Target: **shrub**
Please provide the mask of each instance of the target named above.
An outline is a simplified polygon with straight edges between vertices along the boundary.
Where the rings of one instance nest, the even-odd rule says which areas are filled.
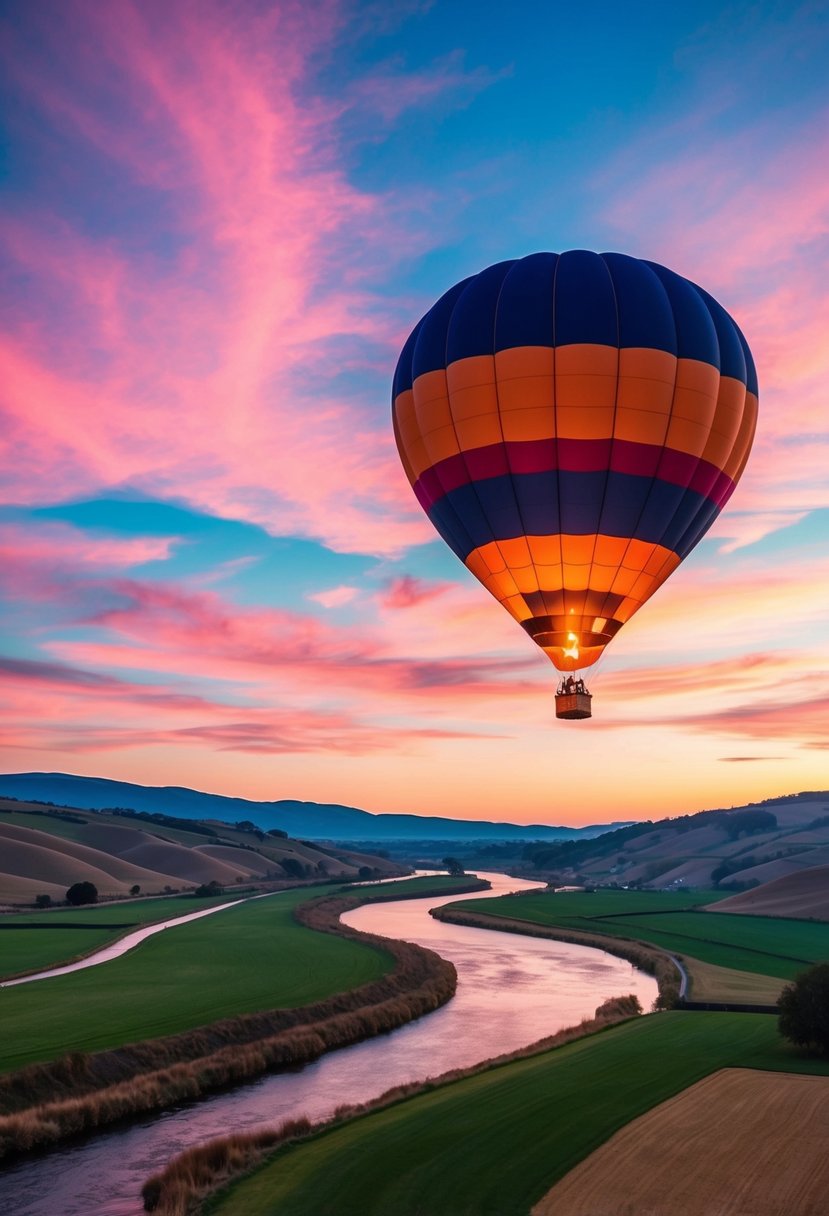
[[[711,870],[711,879],[715,885],[720,885],[722,880],[736,873],[753,867],[765,861],[765,857],[745,856],[739,859],[726,859]]]
[[[815,1055],[829,1055],[829,963],[821,963],[801,973],[793,982],[784,988],[778,1002],[779,1017],[778,1026],[780,1033],[791,1042]]]
[[[140,884],[134,884],[130,889],[130,896],[137,896],[140,892]]]
[[[194,895],[198,897],[208,897],[217,896],[223,894],[223,888],[217,880],[212,880],[209,882],[201,885],[194,891]]]
[[[605,1000],[596,1010],[594,1016],[595,1020],[616,1020],[620,1018],[637,1016],[643,1013],[641,1002],[636,994],[626,994]]]
[[[66,896],[67,901],[74,906],[97,903],[98,899],[98,892],[96,886],[92,883],[88,881],[84,881],[73,884],[67,891]]]
[[[35,903],[37,908],[49,908],[52,904],[52,900],[50,895],[46,894],[41,894],[36,897]]]

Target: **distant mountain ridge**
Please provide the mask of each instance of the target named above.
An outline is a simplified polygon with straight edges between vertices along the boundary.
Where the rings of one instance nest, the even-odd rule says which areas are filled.
[[[96,810],[115,807],[173,815],[188,819],[215,819],[231,823],[247,819],[263,829],[280,828],[294,837],[336,841],[443,840],[449,841],[565,840],[597,836],[630,822],[624,821],[578,828],[549,825],[531,825],[404,814],[376,814],[348,806],[291,800],[256,801],[202,792],[185,787],[153,787],[107,779],[59,773],[0,773],[0,795]]]

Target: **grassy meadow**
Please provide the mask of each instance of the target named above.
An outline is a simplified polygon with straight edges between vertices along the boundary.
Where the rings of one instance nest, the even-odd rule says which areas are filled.
[[[349,1216],[524,1216],[558,1179],[626,1123],[710,1073],[727,1066],[829,1074],[829,1061],[815,1062],[798,1055],[778,1038],[775,1019],[766,1015],[675,1012],[635,1020],[580,1041],[437,1088],[278,1152],[266,1165],[210,1200],[205,1210],[215,1216],[316,1216],[323,1211]]]
[[[335,894],[338,888],[328,885],[297,888],[242,903],[209,917],[158,933],[118,960],[70,974],[0,991],[0,1073],[76,1051],[90,1052],[168,1035],[226,1018],[267,1009],[299,1007],[360,986],[386,974],[392,968],[392,957],[381,948],[310,929],[294,920],[293,908],[316,897]],[[363,899],[438,895],[455,890],[466,880],[447,877],[418,877],[390,885],[352,888]],[[173,908],[183,913],[208,905],[209,900],[146,901],[144,916],[164,919]],[[116,907],[42,913],[44,917],[112,915]],[[19,930],[35,937],[39,930]],[[56,936],[70,930],[53,930]]]
[[[0,980],[22,973],[65,964],[90,953],[142,926],[184,915],[244,897],[244,892],[235,892],[229,895],[201,898],[182,896],[152,898],[14,914],[4,914],[0,920]]]
[[[701,909],[700,905],[713,902],[718,892],[662,892],[602,890],[594,892],[556,893],[545,891],[502,897],[481,903],[471,900],[453,904],[454,912],[470,911],[543,926],[639,940],[666,950],[726,969],[790,979],[812,963],[829,959],[829,923],[781,918],[745,916]]]
[[[331,894],[331,886],[290,890],[242,904],[189,924],[163,931],[120,959],[79,972],[3,990],[0,994],[2,1037],[0,1041],[0,1072],[75,1051],[88,1052],[167,1035],[238,1014],[279,1007],[294,1008],[377,979],[389,970],[393,962],[385,952],[364,944],[313,931],[294,921],[293,908],[316,895]]]

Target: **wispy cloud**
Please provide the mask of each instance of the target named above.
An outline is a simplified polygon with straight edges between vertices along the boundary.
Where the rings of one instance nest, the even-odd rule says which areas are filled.
[[[28,503],[74,495],[125,484],[151,494],[179,494],[206,511],[256,521],[274,532],[313,535],[342,550],[397,552],[430,535],[399,468],[387,418],[388,381],[402,327],[368,280],[360,253],[381,249],[390,274],[400,206],[351,183],[330,130],[338,108],[313,91],[308,64],[331,45],[342,20],[337,6],[283,4],[249,12],[241,24],[230,9],[213,3],[150,8],[126,2],[111,6],[82,5],[70,14],[54,5],[39,23],[40,55],[10,56],[8,66],[31,107],[106,178],[113,169],[147,196],[164,220],[154,233],[91,235],[41,202],[39,212],[13,215],[5,231],[5,252],[30,288],[17,323],[0,348],[7,439],[16,455],[9,469],[9,500]],[[362,81],[363,101],[388,110],[463,88],[487,84],[452,55],[420,74],[396,64]],[[341,388],[341,375],[356,360],[390,369],[356,398]],[[65,154],[55,168],[70,190],[78,188]]]
[[[603,219],[622,236],[633,240],[637,251],[673,267],[713,292],[740,322],[755,355],[760,379],[761,409],[755,448],[739,490],[716,527],[727,553],[797,521],[808,511],[829,505],[829,485],[825,476],[829,447],[825,431],[829,353],[825,339],[829,321],[829,302],[825,289],[826,248],[829,235],[829,180],[822,167],[829,156],[829,110],[805,120],[793,139],[791,125],[768,113],[729,132],[720,112],[693,130],[682,130],[673,140],[671,123],[654,131],[603,172],[603,187],[609,199]],[[647,250],[639,248],[644,231],[648,240]]]
[[[391,581],[385,589],[380,598],[383,607],[394,610],[410,608],[445,594],[452,587],[448,583],[433,583],[408,575],[404,575]]]
[[[344,710],[305,708],[290,704],[241,706],[171,690],[163,685],[133,683],[66,664],[0,659],[6,695],[0,708],[0,749],[48,749],[81,755],[114,750],[197,743],[213,750],[258,754],[306,754],[332,751],[357,756],[390,750],[415,751],[427,740],[473,738],[475,732],[431,726],[392,725],[371,721]]]
[[[358,586],[340,585],[335,587],[308,594],[308,599],[318,603],[329,609],[340,607],[354,600],[360,594]]]

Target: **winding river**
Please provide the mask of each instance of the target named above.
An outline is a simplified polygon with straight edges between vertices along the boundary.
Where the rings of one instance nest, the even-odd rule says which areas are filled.
[[[20,1216],[138,1216],[143,1210],[139,1196],[141,1184],[170,1158],[195,1143],[232,1131],[254,1130],[304,1112],[313,1119],[328,1117],[340,1104],[365,1101],[398,1084],[425,1078],[524,1046],[592,1014],[596,1006],[609,996],[635,991],[647,1010],[657,995],[656,982],[626,962],[593,948],[443,923],[429,916],[429,907],[471,897],[466,895],[367,905],[346,914],[344,921],[358,929],[420,943],[454,962],[459,976],[457,995],[443,1008],[392,1033],[330,1054],[294,1072],[277,1074],[23,1161],[0,1174],[0,1211]],[[492,888],[483,898],[531,888],[539,884],[487,872]]]

